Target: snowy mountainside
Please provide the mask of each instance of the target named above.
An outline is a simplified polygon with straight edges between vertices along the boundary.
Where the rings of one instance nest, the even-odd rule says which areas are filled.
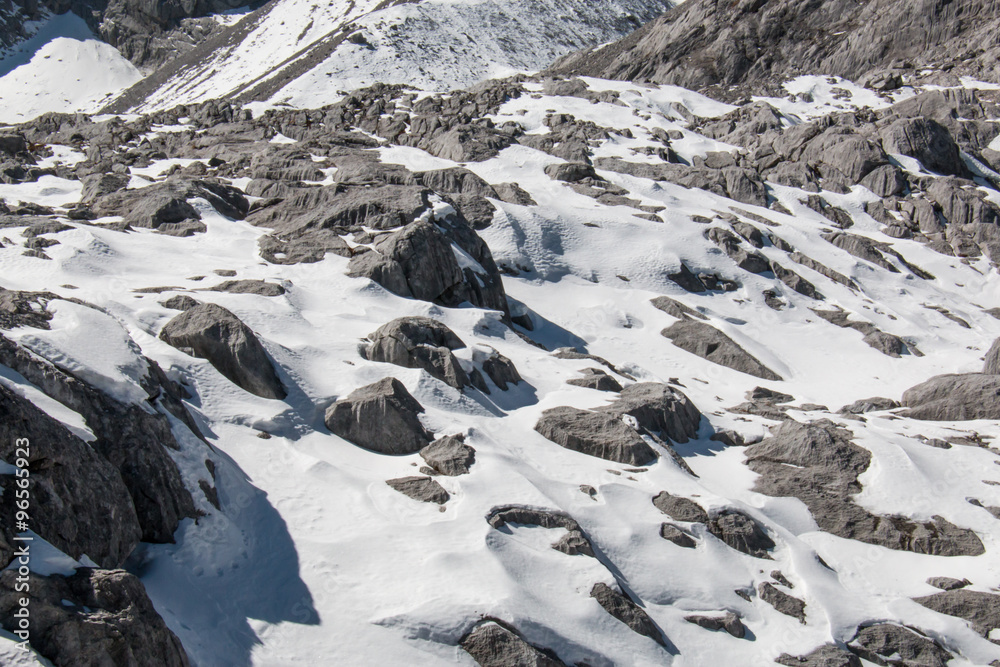
[[[339,99],[342,91],[379,83],[404,83],[424,90],[442,91],[465,87],[488,78],[541,69],[563,54],[621,37],[673,5],[666,0],[618,0],[606,3],[589,3],[572,0],[457,1],[379,2],[372,0],[318,4],[295,0],[275,0],[185,55],[170,62],[123,95],[108,109],[115,112],[162,109],[181,103],[195,103],[223,96],[248,101],[269,101],[313,109]]]
[[[66,373],[94,388],[104,406],[129,405],[170,428],[166,450],[191,503],[174,521],[173,540],[134,535],[127,559],[95,552],[101,545],[38,526],[37,587],[57,586],[80,565],[101,561],[86,577],[106,577],[110,561],[139,578],[158,616],[141,618],[174,665],[356,664],[873,665],[902,654],[906,665],[987,665],[999,660],[1000,424],[995,398],[1000,330],[996,112],[989,84],[876,92],[842,80],[805,76],[787,85],[789,96],[729,105],[681,88],[596,79],[512,79],[445,96],[418,96],[403,87],[377,86],[321,110],[272,109],[252,118],[220,102],[124,119],[48,118],[5,131],[0,146],[19,167],[1,186],[0,399],[16,407],[102,451],[112,425],[98,420]],[[35,603],[103,629],[128,610],[85,604],[77,588]],[[889,128],[923,122],[919,113],[953,161],[902,143]],[[198,317],[233,333],[233,356],[201,344]],[[907,390],[947,373],[954,383],[925,401]],[[74,664],[38,642],[36,651],[55,664]],[[0,576],[0,621],[11,611]],[[0,655],[15,655],[11,636],[3,635]],[[432,339],[402,350],[392,341]],[[161,518],[141,515],[135,531]]]

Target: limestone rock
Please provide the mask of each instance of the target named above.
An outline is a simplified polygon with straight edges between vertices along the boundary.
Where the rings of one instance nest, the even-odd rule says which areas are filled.
[[[603,370],[594,368],[588,368],[581,371],[583,378],[572,378],[567,380],[567,384],[603,391],[615,392],[619,392],[623,389],[618,381]]]
[[[665,491],[652,498],[653,505],[662,512],[677,521],[694,522],[708,524],[709,520],[709,515],[698,503],[686,498],[672,495]]]
[[[470,378],[451,351],[464,348],[465,344],[444,324],[427,317],[405,317],[396,319],[381,327],[368,337],[371,342],[365,352],[366,357],[372,361],[389,363],[407,368],[421,368],[434,377],[453,387],[460,389],[471,384]]]
[[[628,626],[636,633],[650,638],[663,646],[667,645],[662,633],[648,614],[624,594],[603,583],[598,583],[593,586],[590,594],[609,614]]]
[[[779,381],[783,379],[768,368],[719,330],[705,323],[688,320],[682,320],[663,330],[661,334],[672,341],[677,347],[720,365],[767,380]]]
[[[443,505],[449,500],[450,496],[446,490],[436,481],[428,477],[412,476],[388,480],[386,484],[403,494],[415,500]]]
[[[421,425],[418,415],[425,410],[399,381],[390,377],[358,389],[345,398],[339,400],[327,409],[324,422],[331,432],[361,447],[378,453],[395,455],[410,454],[417,452],[432,442],[433,435]]]
[[[618,400],[611,404],[598,409],[617,416],[626,415],[633,416],[641,427],[651,432],[660,434],[677,443],[684,443],[697,436],[701,421],[702,415],[686,395],[679,390],[665,384],[647,382],[631,384],[621,390]]]
[[[599,412],[594,412],[565,406],[545,410],[534,429],[548,439],[568,449],[615,462],[636,466],[646,465],[657,458],[656,452],[632,429],[613,415]]]
[[[848,644],[848,648],[861,658],[877,664],[895,664],[918,667],[944,667],[954,657],[934,640],[901,626],[888,623],[880,623],[860,628],[857,634]]]
[[[463,435],[455,435],[442,437],[421,449],[419,453],[429,467],[439,474],[450,476],[457,476],[469,473],[471,467],[475,461],[475,449],[465,443]]]
[[[528,643],[515,631],[489,620],[479,625],[461,639],[459,645],[482,667],[568,667],[550,652],[544,652]]]

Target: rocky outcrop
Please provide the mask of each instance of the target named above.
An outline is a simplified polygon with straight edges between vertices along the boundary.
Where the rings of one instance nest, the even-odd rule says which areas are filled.
[[[517,524],[543,527],[549,529],[564,529],[568,532],[556,542],[551,545],[553,549],[571,555],[586,555],[594,558],[594,551],[589,539],[584,532],[577,521],[565,512],[513,505],[493,508],[486,517],[489,524],[495,529],[501,529],[508,524]]]
[[[401,478],[387,480],[386,484],[395,490],[415,500],[422,502],[435,503],[442,506],[451,498],[448,493],[438,482],[428,477],[410,476]]]
[[[953,374],[936,376],[905,391],[902,397],[902,405],[908,408],[903,414],[911,418],[932,421],[960,421],[982,419],[1000,419],[1000,375],[972,374]]]
[[[954,656],[942,647],[937,642],[910,629],[888,623],[880,623],[859,628],[858,632],[848,644],[847,648],[863,659],[879,665],[891,664],[916,665],[923,667],[945,667]]]
[[[661,524],[659,533],[662,538],[669,541],[682,548],[695,548],[696,544],[695,540],[675,526],[668,523]]]
[[[722,332],[708,324],[691,320],[682,320],[663,330],[661,334],[670,340],[677,347],[715,363],[762,379],[779,381],[783,379],[765,366]]]
[[[861,661],[854,653],[835,645],[829,644],[820,647],[803,656],[795,656],[785,653],[778,657],[775,662],[786,667],[862,667]]]
[[[662,632],[648,614],[631,599],[623,593],[603,583],[598,583],[593,586],[590,594],[605,610],[609,614],[626,625],[636,633],[650,638],[662,646],[666,647],[666,641]]]
[[[14,613],[21,609],[20,598],[28,597],[30,611],[30,643],[33,648],[57,667],[75,667],[81,665],[105,665],[109,667],[131,667],[137,665],[162,665],[166,667],[188,667],[189,661],[182,645],[155,610],[138,578],[124,571],[81,568],[69,577],[56,574],[45,577],[32,574],[28,576],[27,589],[17,587],[17,571],[9,570],[0,575],[0,623],[11,632],[19,627]]]
[[[716,537],[732,548],[745,554],[764,559],[770,559],[769,553],[775,546],[774,542],[756,521],[741,511],[731,508],[727,508],[712,516],[707,523],[709,531]]]
[[[153,229],[165,233],[182,236],[205,230],[200,213],[187,201],[198,198],[206,200],[219,214],[232,219],[243,219],[249,211],[249,203],[242,192],[231,186],[217,181],[172,178],[143,188],[128,190],[120,189],[104,195],[91,202],[91,208],[97,216],[122,216],[124,225]]]
[[[251,294],[269,297],[277,297],[285,294],[286,290],[282,285],[261,280],[245,279],[225,281],[206,290],[210,291],[231,293],[236,294]]]
[[[722,616],[695,615],[685,616],[685,621],[692,623],[711,631],[715,631],[724,630],[732,636],[741,639],[745,637],[746,629],[738,616],[732,612],[728,612]]]
[[[517,385],[522,379],[512,361],[494,349],[490,348],[485,354],[478,351],[474,356],[474,360],[479,364],[483,371],[501,391],[506,391],[509,385]],[[490,393],[487,388],[486,393]]]
[[[613,404],[597,409],[617,416],[628,415],[634,418],[640,427],[650,432],[659,434],[677,443],[684,443],[697,436],[702,416],[691,400],[679,390],[665,384],[647,382],[630,384],[620,391],[619,397]]]
[[[798,619],[801,623],[805,624],[805,610],[806,604],[801,600],[782,591],[769,582],[762,582],[758,588],[758,593],[761,599],[769,604],[781,613]]]
[[[252,330],[230,311],[215,304],[202,304],[186,310],[168,322],[161,331],[159,337],[165,342],[194,356],[208,360],[219,372],[235,384],[247,391],[263,398],[283,400],[288,394],[278,377],[270,358]]]
[[[368,336],[371,343],[365,350],[365,356],[372,361],[389,363],[407,368],[421,368],[434,377],[453,387],[460,389],[471,384],[471,380],[451,351],[464,348],[465,344],[444,324],[427,317],[406,317],[393,320]]]
[[[962,589],[943,592],[924,597],[916,598],[916,602],[936,612],[965,619],[969,622],[974,630],[985,637],[1000,627],[1000,595],[990,593]]]
[[[482,667],[509,667],[513,665],[528,667],[567,667],[553,653],[544,651],[530,644],[513,629],[490,620],[478,625],[460,640],[459,645]]]
[[[454,435],[441,438],[436,440],[419,451],[420,455],[434,473],[447,476],[457,476],[468,474],[475,461],[475,449],[464,442],[464,435]]]
[[[356,445],[377,453],[399,455],[416,453],[433,441],[433,434],[421,424],[418,415],[425,410],[399,381],[390,377],[356,390],[346,397],[337,401],[328,408],[325,415],[325,424],[330,431]]]
[[[857,477],[869,468],[871,454],[850,441],[850,432],[824,420],[806,425],[787,419],[776,431],[774,436],[746,449],[748,467],[760,475],[755,483],[754,490],[767,495],[782,497],[797,497],[806,504],[821,530],[842,537],[895,549],[942,556],[978,555],[985,551],[982,543],[973,531],[956,526],[939,516],[923,521],[914,521],[905,517],[875,515],[855,504],[851,497],[862,490]]]
[[[636,466],[646,465],[657,458],[656,452],[642,438],[638,433],[613,415],[563,406],[545,410],[534,429],[548,439],[565,448],[611,461]]]
[[[672,495],[665,491],[652,498],[653,505],[662,512],[677,521],[694,522],[708,524],[709,520],[709,515],[698,503],[686,498]]]
[[[572,378],[567,380],[567,384],[608,392],[620,392],[622,388],[621,384],[614,378],[603,370],[594,368],[588,368],[581,371],[583,377],[579,378]]]

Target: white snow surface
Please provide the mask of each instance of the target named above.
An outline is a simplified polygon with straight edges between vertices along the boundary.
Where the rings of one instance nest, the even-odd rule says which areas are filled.
[[[196,665],[474,665],[456,643],[480,617],[500,617],[571,665],[769,665],[781,653],[799,655],[830,641],[848,641],[862,621],[889,620],[918,628],[960,654],[949,667],[990,664],[1000,650],[958,619],[929,611],[910,599],[933,592],[928,576],[966,577],[982,592],[1000,587],[1000,522],[965,498],[1000,507],[1000,461],[995,446],[935,449],[915,439],[977,433],[991,443],[1000,435],[997,422],[922,423],[882,411],[859,423],[834,414],[840,406],[872,395],[898,398],[903,390],[939,373],[976,371],[1000,324],[983,310],[1000,306],[1000,275],[984,257],[964,263],[918,243],[885,237],[861,206],[874,195],[859,187],[847,195],[822,194],[855,217],[853,232],[885,241],[936,279],[889,273],[837,249],[819,236],[831,223],[800,203],[791,188],[773,187],[791,215],[741,204],[705,192],[608,172],[600,174],[645,204],[662,204],[661,222],[637,218],[635,208],[601,205],[544,175],[544,167],[560,159],[515,145],[491,160],[464,165],[491,183],[518,182],[539,204],[530,208],[500,202],[492,225],[481,233],[500,264],[523,269],[503,281],[510,298],[533,313],[533,339],[549,348],[573,346],[603,357],[639,381],[678,381],[704,415],[700,437],[676,448],[698,476],[690,476],[665,455],[643,472],[563,449],[532,430],[542,410],[558,406],[597,407],[614,395],[565,384],[596,362],[561,360],[523,340],[500,322],[500,314],[471,307],[447,308],[392,295],[376,284],[346,276],[348,260],[331,254],[319,263],[284,266],[261,263],[256,240],[267,231],[203,210],[207,233],[181,239],[140,229],[127,233],[76,223],[46,250],[52,261],[25,256],[15,243],[0,249],[1,286],[77,297],[106,311],[55,301],[52,331],[16,330],[24,344],[107,390],[134,401],[145,355],[191,388],[190,408],[209,437],[213,452],[176,421],[173,425],[183,451],[172,454],[205,517],[181,524],[175,544],[143,545],[129,563]],[[791,411],[798,420],[831,419],[850,430],[873,457],[857,501],[873,512],[927,519],[936,514],[976,532],[987,549],[983,556],[946,558],[889,550],[821,533],[801,501],[756,494],[743,451],[708,440],[714,429],[735,429],[749,438],[766,436],[774,421],[725,412],[758,384],[833,410]],[[384,480],[416,474],[420,456],[387,457],[356,447],[321,426],[328,403],[388,375],[398,378],[426,409],[422,422],[440,435],[462,433],[477,452],[470,475],[436,478],[452,496],[443,508],[414,501],[388,487]],[[669,107],[675,101],[704,116],[725,114],[727,107],[682,89],[587,80],[594,89],[619,88],[624,106],[567,98],[524,96],[505,105],[494,120],[516,119],[538,132],[548,108],[633,133],[631,141],[615,134],[595,154],[643,159],[632,150],[655,145],[652,128],[683,132],[673,147],[687,157],[726,147],[689,130]],[[506,392],[458,392],[420,371],[367,361],[358,354],[358,341],[397,316],[426,315],[446,323],[470,348],[494,348],[514,362],[524,381]],[[285,402],[260,399],[236,387],[213,368],[156,338],[174,312],[159,302],[182,292],[225,306],[257,332],[290,392]],[[768,245],[761,252],[815,282],[827,299],[816,303],[769,278],[741,272],[703,236],[707,227],[694,219],[726,211],[748,221],[747,211],[774,221],[773,231],[805,254],[855,280],[858,293],[828,280]],[[684,550],[658,537],[662,515],[650,500],[663,489],[713,508],[738,507],[762,523],[777,543],[772,562],[743,556],[692,524],[698,547]],[[685,353],[659,334],[676,320],[649,304],[657,295],[668,295],[697,310],[786,380],[762,381]],[[602,558],[566,555],[548,548],[561,532],[520,526],[494,531],[483,518],[492,507],[521,503],[569,512],[587,532]],[[613,619],[588,595],[593,584],[618,579],[626,583],[678,651],[672,654]],[[809,308],[838,306],[914,343],[926,356],[887,357],[865,345],[859,332],[827,324]],[[768,580],[779,569],[807,604],[805,624],[735,593]],[[191,291],[213,284],[213,269],[234,269],[238,277],[279,281],[289,290],[281,297]],[[693,269],[739,278],[743,286],[731,293],[688,294],[667,278],[683,260]],[[738,611],[756,640],[740,640],[687,623],[685,614]],[[2,186],[0,196],[55,205],[73,201],[72,183]],[[412,148],[379,148],[382,161],[424,170],[457,165]],[[313,19],[316,35],[326,34],[329,8],[286,14],[292,34]],[[220,512],[197,491],[208,457],[215,463]],[[778,313],[764,305],[762,290],[775,289],[789,306]],[[971,324],[966,329],[929,306],[942,306]],[[0,660],[14,654],[7,636],[0,636]],[[134,290],[174,285],[161,294]],[[70,413],[56,417],[81,429]]]

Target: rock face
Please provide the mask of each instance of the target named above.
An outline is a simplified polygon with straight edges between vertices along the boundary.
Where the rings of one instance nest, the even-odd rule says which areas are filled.
[[[1000,375],[974,374],[939,375],[905,391],[902,398],[902,404],[909,409],[903,414],[912,418],[933,421],[957,421],[1000,418]]]
[[[651,638],[662,646],[667,646],[662,633],[648,614],[624,594],[603,583],[598,583],[593,586],[590,594],[608,613],[626,625],[638,634]]]
[[[647,465],[657,458],[656,452],[632,429],[613,415],[563,406],[545,410],[534,429],[548,439],[568,449],[619,463],[637,466]]]
[[[347,397],[339,400],[328,408],[325,417],[325,425],[335,434],[359,446],[374,452],[396,455],[412,454],[427,446],[433,440],[433,434],[423,427],[417,415],[425,410],[396,378],[386,378],[373,384],[357,389]]]
[[[13,463],[20,457],[16,443],[19,438],[27,438],[30,445],[26,459],[29,465],[32,529],[59,549],[77,559],[86,555],[103,567],[117,567],[123,563],[139,542],[142,533],[132,500],[118,470],[58,422],[0,384],[0,458]],[[15,477],[4,477],[0,526],[6,534],[13,535],[15,528]],[[6,565],[11,552],[0,546],[0,555]]]
[[[965,619],[970,622],[974,630],[984,636],[988,636],[990,632],[1000,627],[1000,595],[989,593],[961,589],[942,592],[914,600],[920,604],[937,612]]]
[[[58,667],[75,667],[79,665],[106,665],[110,667],[129,667],[137,665],[162,665],[166,667],[189,667],[188,658],[179,640],[168,628],[154,608],[138,578],[122,570],[105,570],[81,568],[72,576],[53,575],[46,577],[29,574],[28,591],[15,590],[17,573],[9,569],[0,576],[0,623],[11,632],[18,627],[14,613],[21,608],[18,600],[26,595],[30,601],[32,647]]]
[[[707,524],[710,532],[732,548],[754,557],[769,559],[769,551],[774,548],[775,544],[759,524],[747,515],[735,509],[727,509],[711,518]]]
[[[500,529],[509,523],[538,526],[549,529],[562,528],[566,529],[567,533],[555,543],[551,545],[553,549],[571,555],[586,555],[594,558],[593,547],[577,521],[564,512],[521,506],[502,506],[493,508],[487,516],[488,523],[495,529]]]
[[[665,514],[678,521],[693,522],[707,524],[709,520],[709,515],[699,504],[689,499],[672,495],[664,491],[653,498],[653,503],[655,507]]]
[[[702,415],[686,395],[669,385],[656,383],[635,383],[621,390],[618,400],[600,410],[617,416],[628,415],[635,418],[641,427],[653,433],[658,433],[675,442],[682,443],[697,437]]]
[[[663,330],[662,335],[672,341],[677,347],[720,365],[767,380],[779,381],[783,379],[765,366],[719,330],[707,324],[690,320],[682,320]]]
[[[621,391],[622,387],[617,380],[603,370],[592,368],[582,370],[583,377],[567,379],[567,384],[593,389],[600,391],[617,392]]]
[[[411,476],[402,478],[387,480],[387,484],[397,491],[415,500],[443,505],[449,500],[450,496],[446,490],[436,481],[428,477]]]
[[[851,441],[849,432],[825,421],[802,424],[788,419],[776,430],[775,435],[747,449],[747,466],[761,476],[756,480],[754,490],[768,495],[797,497],[805,503],[822,530],[846,538],[895,549],[942,556],[978,555],[985,551],[982,543],[973,531],[955,526],[940,516],[928,521],[916,522],[904,517],[875,515],[855,504],[851,497],[862,490],[857,477],[869,467],[871,454]]]
[[[790,595],[782,591],[769,582],[762,582],[758,588],[758,592],[762,600],[768,603],[781,613],[798,619],[801,623],[805,624],[805,603],[801,600]]]
[[[177,348],[209,361],[220,373],[245,390],[263,398],[282,400],[287,396],[287,392],[282,385],[266,352],[252,330],[231,312],[215,304],[201,304],[185,311],[168,322],[160,333],[160,339]]]
[[[526,641],[514,630],[503,626],[492,620],[481,624],[462,638],[459,645],[482,667],[510,667],[516,665],[520,667],[566,667],[566,665],[556,657],[533,646]]]
[[[863,659],[876,664],[891,664],[918,665],[922,667],[944,667],[954,657],[936,642],[909,629],[893,624],[883,623],[860,628],[857,634],[848,644],[849,649]]]
[[[834,645],[824,645],[803,656],[793,656],[786,653],[776,659],[776,663],[788,667],[862,667],[861,661],[854,653]]]
[[[407,368],[421,368],[434,377],[453,387],[460,389],[471,384],[470,378],[451,351],[464,348],[465,344],[447,327],[438,321],[425,317],[407,317],[396,319],[381,327],[368,337],[371,342],[365,353],[368,360],[389,363]]]
[[[475,463],[475,449],[465,443],[462,435],[442,437],[420,450],[419,454],[433,471],[439,474],[447,476],[458,476],[470,473],[470,467]]]

